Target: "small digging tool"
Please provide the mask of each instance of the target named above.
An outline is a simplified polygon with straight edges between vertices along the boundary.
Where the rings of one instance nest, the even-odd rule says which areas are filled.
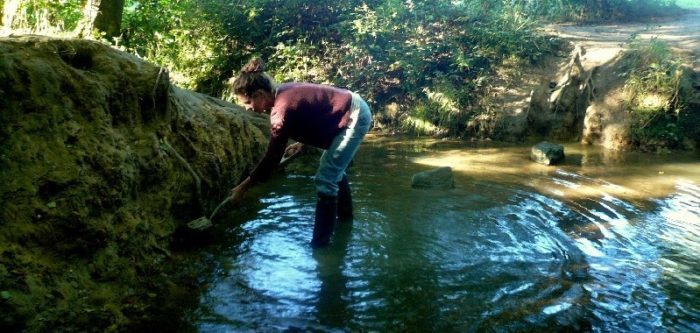
[[[233,198],[229,195],[215,208],[209,217],[205,216],[198,218],[187,223],[188,228],[195,230],[204,230],[209,228],[213,225],[212,221],[215,216],[220,209],[227,204]],[[296,157],[302,154],[300,154],[303,149],[301,149],[294,152],[290,155],[282,158],[279,164],[280,168],[281,167],[287,164]]]

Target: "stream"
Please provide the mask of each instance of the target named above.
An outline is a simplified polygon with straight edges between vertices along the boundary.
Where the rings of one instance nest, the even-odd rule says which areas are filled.
[[[696,153],[652,154],[612,152],[589,146],[565,143],[566,163],[556,166],[539,165],[529,160],[530,145],[479,144],[428,139],[401,139],[372,136],[365,141],[348,173],[354,197],[355,221],[338,225],[330,248],[313,251],[309,245],[316,197],[313,181],[314,165],[277,175],[269,182],[251,190],[241,207],[230,211],[216,223],[217,242],[203,250],[213,268],[210,275],[202,277],[203,292],[198,307],[191,315],[199,332],[445,332],[584,331],[607,332],[700,332],[700,156]],[[442,166],[452,166],[456,188],[449,190],[422,190],[410,188],[412,174]]]

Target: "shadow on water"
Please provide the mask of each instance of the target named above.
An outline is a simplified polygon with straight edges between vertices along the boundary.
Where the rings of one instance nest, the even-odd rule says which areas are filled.
[[[315,201],[312,174],[285,173],[255,190],[261,199],[249,198],[244,208],[232,211],[216,231],[216,242],[205,251],[215,270],[202,280],[207,286],[194,317],[200,332],[415,331],[465,332],[478,331],[700,331],[700,305],[697,301],[700,283],[700,159],[697,155],[676,155],[667,159],[657,155],[615,154],[577,145],[566,145],[569,157],[563,166],[545,167],[528,161],[529,146],[480,146],[451,142],[373,138],[363,145],[350,174],[355,204],[355,221],[339,225],[330,248],[315,251],[308,247]],[[451,166],[455,172],[456,189],[446,191],[411,189],[411,174],[438,166]]]
[[[317,264],[317,277],[320,282],[320,286],[316,307],[318,322],[325,327],[342,327],[351,320],[353,316],[348,299],[349,294],[348,285],[348,279],[343,273],[345,266],[345,260],[352,231],[352,221],[344,221],[337,226],[333,247],[314,251],[313,256]]]

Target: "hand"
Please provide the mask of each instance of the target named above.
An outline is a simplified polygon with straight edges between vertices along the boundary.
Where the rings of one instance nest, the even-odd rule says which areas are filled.
[[[287,158],[296,154],[302,150],[303,148],[303,144],[299,142],[287,146],[285,150],[284,157]]]
[[[244,195],[250,187],[252,182],[251,181],[249,177],[242,182],[237,186],[231,189],[230,194],[231,200],[230,200],[232,204],[234,204],[239,202],[243,199]]]

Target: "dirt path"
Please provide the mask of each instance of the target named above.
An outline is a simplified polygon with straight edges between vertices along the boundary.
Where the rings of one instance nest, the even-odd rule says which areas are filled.
[[[562,26],[551,26],[547,29],[562,37],[576,43],[580,43],[587,51],[586,57],[589,62],[602,64],[613,58],[618,52],[624,48],[626,43],[633,34],[643,39],[649,39],[655,37],[667,42],[672,48],[687,56],[689,63],[696,72],[700,72],[700,9],[689,10],[685,15],[663,22],[657,22],[642,24],[620,24],[577,26],[570,25]]]

